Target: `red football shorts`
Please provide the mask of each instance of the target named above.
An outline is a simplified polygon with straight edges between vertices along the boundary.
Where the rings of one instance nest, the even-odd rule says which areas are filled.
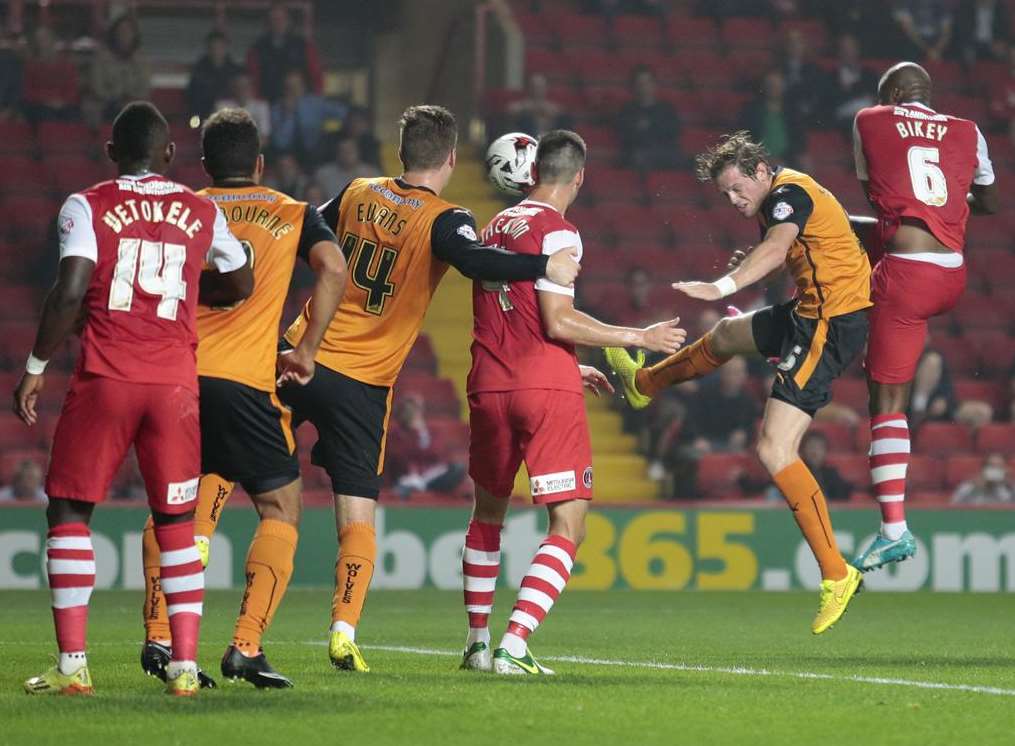
[[[139,467],[153,511],[172,514],[187,512],[194,508],[200,471],[200,436],[198,395],[196,391],[177,385],[131,383],[89,374],[77,374],[71,382],[55,432],[46,487],[48,496],[98,503],[105,499],[115,474],[125,459],[131,445],[135,446]]]
[[[926,262],[903,258],[896,255],[886,254],[876,265],[872,274],[872,301],[874,305],[869,314],[870,325],[867,356],[865,364],[870,380],[885,384],[898,384],[912,381],[926,341],[928,319],[952,310],[960,299],[966,285],[966,266],[946,268]]]
[[[543,388],[501,392],[483,392],[469,395],[470,417],[470,475],[478,485],[496,497],[510,497],[520,462],[525,461],[530,478],[530,489],[534,503],[545,504],[592,497],[591,447],[583,394]]]

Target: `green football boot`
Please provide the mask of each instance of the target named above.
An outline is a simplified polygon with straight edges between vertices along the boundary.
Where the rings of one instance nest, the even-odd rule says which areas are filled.
[[[460,668],[462,670],[470,670],[488,672],[492,670],[492,663],[491,652],[488,644],[484,642],[478,641],[471,644],[464,653]]]
[[[645,366],[645,353],[641,350],[637,351],[636,356],[632,358],[624,347],[604,347],[603,351],[608,364],[621,380],[623,390],[629,405],[634,409],[639,410],[645,408],[652,401],[652,397],[642,393],[637,389],[636,380],[636,373]]]
[[[495,673],[509,675],[555,675],[554,671],[538,663],[528,650],[522,658],[513,657],[505,648],[497,648],[493,655],[493,669]]]

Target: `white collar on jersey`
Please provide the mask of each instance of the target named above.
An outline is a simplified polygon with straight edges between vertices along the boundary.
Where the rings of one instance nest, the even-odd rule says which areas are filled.
[[[128,174],[118,175],[116,178],[120,180],[134,180],[136,181],[141,180],[155,176],[159,175],[155,173],[150,171],[142,174]]]
[[[560,212],[554,206],[547,203],[542,202],[530,199],[526,199],[522,201],[522,205],[526,203],[529,204],[536,205],[549,208],[549,209]]]

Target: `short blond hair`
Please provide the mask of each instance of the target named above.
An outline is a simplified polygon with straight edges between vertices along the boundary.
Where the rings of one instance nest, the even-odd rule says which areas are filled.
[[[704,182],[713,181],[729,166],[735,166],[745,175],[753,177],[762,162],[771,168],[770,155],[763,145],[752,140],[750,132],[745,129],[729,134],[723,135],[718,143],[695,157],[697,179]]]

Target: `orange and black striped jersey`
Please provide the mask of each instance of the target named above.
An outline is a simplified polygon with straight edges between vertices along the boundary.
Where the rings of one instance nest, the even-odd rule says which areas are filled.
[[[830,318],[870,307],[870,285],[871,269],[867,255],[852,229],[846,211],[832,194],[808,175],[791,169],[779,168],[775,173],[772,189],[758,213],[763,234],[775,224],[790,223],[797,225],[799,232],[787,254],[787,264],[796,285],[798,303],[795,311],[801,316],[811,318]]]
[[[275,190],[251,184],[234,188],[211,187],[198,192],[214,201],[225,216],[231,232],[244,246],[254,272],[254,290],[249,298],[230,308],[198,307],[197,324],[198,343],[197,358],[198,375],[235,381],[265,392],[274,392],[279,324],[297,256],[307,260],[311,246],[320,241],[335,241],[335,236],[316,209]]]
[[[411,185],[400,179],[383,177],[354,180],[336,197],[320,209],[325,221],[334,228],[349,267],[350,281],[342,302],[325,335],[315,361],[355,380],[377,386],[392,386],[418,334],[435,289],[451,264],[473,279],[508,281],[540,278],[545,271],[547,257],[512,254],[480,246],[471,213],[446,201],[427,188]],[[309,302],[284,335],[287,342],[296,346],[304,334],[310,311]]]

